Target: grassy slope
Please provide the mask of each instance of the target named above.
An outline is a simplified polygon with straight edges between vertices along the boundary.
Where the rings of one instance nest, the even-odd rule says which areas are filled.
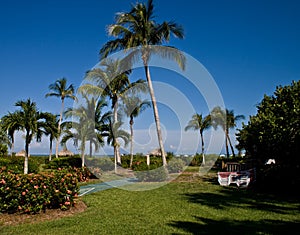
[[[89,208],[84,212],[71,217],[35,224],[25,224],[17,226],[9,226],[0,228],[1,234],[86,234],[254,234],[263,233],[270,234],[287,233],[300,229],[300,205],[299,200],[286,200],[281,198],[258,194],[251,191],[239,190],[232,188],[223,188],[218,185],[209,177],[204,178],[193,177],[191,182],[174,182],[158,189],[146,191],[129,191],[118,189],[111,189],[82,197]],[[190,181],[190,176],[182,176],[182,181]]]

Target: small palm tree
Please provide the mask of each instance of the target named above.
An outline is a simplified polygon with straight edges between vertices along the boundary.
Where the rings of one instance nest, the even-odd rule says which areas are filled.
[[[58,79],[54,84],[50,84],[49,87],[50,92],[45,95],[45,97],[53,96],[55,97],[59,97],[61,100],[61,107],[59,120],[58,125],[58,132],[60,136],[62,119],[64,108],[64,102],[66,98],[70,98],[71,99],[76,100],[76,96],[74,94],[74,87],[72,84],[68,86],[67,85],[67,79],[65,78],[60,78],[62,79]],[[56,143],[56,158],[58,158],[58,148],[60,140],[58,136]]]
[[[196,114],[198,113],[194,114],[188,124],[185,128],[185,131],[192,129],[193,130],[199,130],[201,139],[201,143],[202,151],[201,153],[203,158],[203,165],[205,165],[204,145],[204,141],[203,132],[209,128],[211,127],[211,117],[212,116],[208,115],[204,117],[203,118],[202,114]]]
[[[6,130],[9,137],[11,143],[10,147],[11,151],[11,155],[13,155],[14,149],[14,136],[15,132],[19,130],[20,128],[18,117],[15,113],[8,113],[7,115],[3,116],[2,121],[3,125],[3,129]]]
[[[100,62],[100,67],[87,72],[86,79],[95,83],[96,83],[96,86],[91,84],[85,84],[80,87],[78,91],[82,93],[95,94],[108,97],[111,101],[111,107],[113,111],[113,122],[116,123],[118,122],[118,116],[119,104],[129,91],[133,93],[140,91],[146,91],[147,87],[144,80],[139,80],[131,84],[128,76],[131,71],[122,72],[122,66],[123,60],[117,60],[107,59]],[[121,164],[121,157],[119,151],[119,144],[115,144],[116,150],[115,152],[118,163]],[[118,142],[117,138],[115,141]]]
[[[31,101],[32,100],[28,99],[25,101],[20,101],[16,102],[15,106],[20,107],[20,110],[16,111],[15,114],[18,117],[20,130],[23,130],[25,133],[25,149],[24,170],[24,174],[28,174],[28,162],[29,150],[29,146],[34,136],[35,136],[37,141],[39,142],[41,141],[42,133],[43,121],[44,117],[43,113],[37,111],[36,103]]]
[[[126,97],[123,101],[123,110],[126,115],[130,118],[129,122],[130,126],[130,156],[131,154],[130,163],[130,167],[132,167],[133,159],[133,130],[134,118],[136,118],[142,112],[147,108],[151,106],[150,102],[145,100],[144,101],[140,100],[140,98],[136,96],[129,96],[131,97]]]
[[[165,21],[159,25],[154,19],[154,6],[152,0],[148,0],[147,4],[138,3],[132,6],[132,8],[129,12],[123,13],[118,13],[116,16],[116,22],[108,27],[109,35],[115,37],[115,39],[109,41],[101,48],[100,52],[101,58],[106,58],[111,53],[124,49],[137,48],[126,58],[130,58],[131,62],[136,61],[137,57],[141,58],[143,62],[151,98],[159,145],[162,153],[163,166],[167,166],[167,163],[162,138],[161,129],[157,105],[151,78],[148,64],[152,53],[153,53],[163,58],[175,60],[183,70],[185,66],[185,58],[183,54],[174,48],[166,47],[160,47],[159,49],[150,46],[159,45],[169,42],[171,34],[178,38],[182,39],[184,37],[183,28],[174,22],[169,22]]]
[[[239,115],[235,116],[233,110],[227,110],[229,109],[224,110],[219,107],[215,107],[212,111],[211,114],[213,122],[212,123],[213,127],[216,128],[220,125],[225,134],[225,140],[226,154],[228,158],[229,156],[229,149],[228,145],[230,145],[233,157],[235,157],[234,149],[229,135],[229,130],[235,127],[238,120],[245,119],[244,115]]]
[[[125,146],[127,145],[130,139],[130,136],[125,130],[121,129],[121,127],[123,123],[119,121],[119,122],[116,123],[111,120],[113,118],[110,118],[109,123],[110,121],[109,127],[110,127],[107,139],[107,143],[113,146],[114,150],[114,156],[115,173],[117,173],[117,165],[120,164],[117,160],[117,151],[119,150],[120,144],[118,141],[118,139],[122,139],[124,142]]]
[[[45,119],[45,123],[43,127],[43,131],[46,136],[49,136],[49,140],[50,144],[49,149],[49,161],[53,160],[52,159],[52,152],[53,140],[56,139],[56,141],[59,137],[58,128],[58,121],[59,123],[58,115],[54,115],[50,113],[44,113]]]

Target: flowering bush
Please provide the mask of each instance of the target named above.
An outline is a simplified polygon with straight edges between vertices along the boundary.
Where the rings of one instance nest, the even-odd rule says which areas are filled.
[[[77,183],[78,183],[77,176],[71,173],[55,172],[48,174],[30,174],[26,175],[20,174],[14,174],[9,171],[4,171],[0,168],[0,211],[5,212],[12,213],[16,212],[35,213],[46,210],[48,208],[60,208],[64,210],[68,209],[75,204],[74,200],[77,197],[79,189]]]

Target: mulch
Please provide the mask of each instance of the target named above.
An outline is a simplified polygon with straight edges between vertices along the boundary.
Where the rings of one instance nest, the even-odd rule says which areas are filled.
[[[68,210],[62,211],[64,210],[58,209],[49,209],[44,212],[42,212],[35,214],[22,214],[18,213],[10,214],[6,213],[0,214],[0,226],[10,226],[17,225],[25,223],[31,223],[29,224],[59,219],[63,217],[71,216],[82,212],[86,210],[87,206],[83,202],[79,200],[75,205],[76,206],[72,207]]]

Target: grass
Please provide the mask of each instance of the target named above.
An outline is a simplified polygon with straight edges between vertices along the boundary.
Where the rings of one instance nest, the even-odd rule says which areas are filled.
[[[110,189],[85,196],[81,199],[88,205],[87,210],[73,216],[45,222],[12,226],[1,226],[0,234],[87,234],[278,234],[289,233],[300,229],[300,199],[283,197],[258,193],[252,190],[239,190],[235,188],[225,188],[217,185],[215,171],[202,178],[193,174],[184,174],[172,182],[162,187],[145,191],[131,191],[119,189]],[[189,167],[188,171],[195,171]]]

